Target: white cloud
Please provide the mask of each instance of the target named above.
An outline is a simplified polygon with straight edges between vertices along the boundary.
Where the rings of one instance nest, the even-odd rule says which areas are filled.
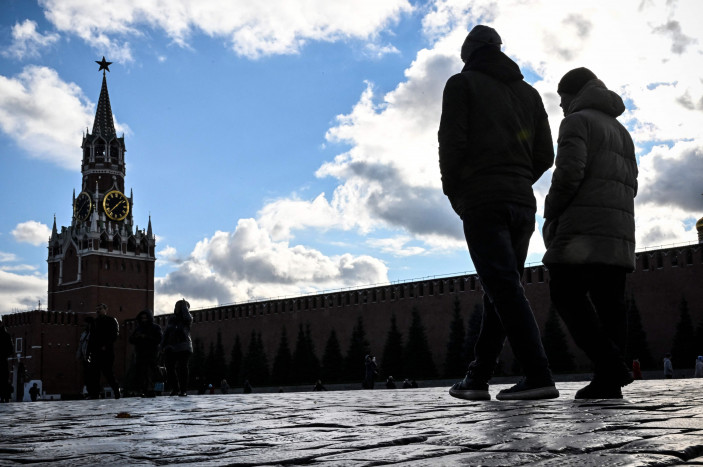
[[[182,295],[189,299],[192,305],[201,307],[217,303],[228,303],[245,301],[251,299],[293,295],[335,288],[387,282],[387,267],[380,260],[367,256],[354,256],[347,254],[336,256],[327,256],[317,250],[298,245],[291,246],[287,241],[275,241],[266,229],[262,228],[255,219],[241,219],[234,232],[216,232],[213,236],[198,243],[190,256],[176,271],[156,280],[156,295],[166,294],[170,299]]]
[[[11,233],[17,242],[33,244],[35,246],[47,245],[51,234],[51,229],[46,225],[36,221],[31,220],[17,224],[16,228]]]
[[[0,263],[5,262],[13,262],[17,260],[17,256],[13,253],[9,253],[0,251]]]
[[[40,301],[45,308],[47,301],[47,277],[36,275],[20,275],[0,269],[0,315],[12,312],[21,311],[25,311],[37,308]]]
[[[426,253],[426,248],[408,245],[408,243],[412,242],[413,238],[409,236],[397,236],[399,237],[387,238],[369,238],[366,243],[370,246],[388,254],[399,257],[403,257],[420,255]]]
[[[164,31],[176,44],[186,46],[190,36],[197,33],[226,39],[236,54],[251,58],[257,58],[265,55],[298,53],[307,41],[332,41],[350,39],[374,42],[376,35],[386,26],[413,9],[408,0],[392,0],[380,2],[373,0],[361,0],[350,2],[272,0],[267,2],[253,2],[246,0],[223,2],[215,0],[165,0],[159,1],[123,0],[103,0],[99,6],[80,0],[42,0],[46,18],[60,31],[74,34],[120,61],[132,60],[128,37],[139,37],[144,26]]]
[[[423,20],[424,31],[433,46],[420,52],[405,73],[407,79],[383,96],[376,95],[371,82],[350,113],[339,116],[327,135],[328,142],[348,144],[351,149],[319,167],[317,177],[337,177],[339,185],[325,205],[337,211],[327,228],[357,229],[363,235],[378,228],[395,229],[423,243],[435,253],[441,245],[465,249],[459,221],[441,192],[437,162],[437,130],[439,121],[442,89],[447,78],[461,69],[459,50],[468,30],[479,22],[492,24],[502,36],[506,53],[516,59],[528,76],[538,76],[535,86],[542,95],[549,116],[555,142],[562,115],[555,87],[565,71],[580,66],[588,66],[627,101],[629,110],[620,118],[631,130],[644,165],[639,199],[649,203],[677,205],[678,209],[657,211],[656,224],[652,213],[638,207],[643,216],[637,227],[653,225],[642,231],[641,241],[670,242],[694,238],[682,226],[700,204],[700,159],[702,143],[699,130],[703,125],[703,82],[693,70],[703,69],[703,32],[690,17],[703,15],[703,4],[694,2],[673,3],[628,1],[616,4],[603,1],[576,8],[568,2],[540,1],[527,3],[516,0],[497,3],[490,1],[438,1]],[[550,170],[534,186],[540,214],[551,179]],[[677,145],[662,150],[671,154],[648,153],[653,141],[687,141],[687,150]],[[544,250],[539,233],[535,234],[529,252],[534,257]],[[311,226],[295,218],[287,220],[287,232]],[[524,20],[529,17],[545,19],[538,22]],[[658,235],[646,234],[648,230],[657,231]]]
[[[27,57],[38,57],[41,49],[48,47],[59,40],[59,35],[54,33],[50,33],[43,35],[37,31],[37,23],[28,19],[21,23],[16,23],[12,28],[12,44],[0,53],[6,57],[12,57],[21,60]]]
[[[63,81],[55,70],[46,67],[28,66],[16,77],[7,77],[0,75],[0,128],[23,149],[29,157],[45,160],[72,171],[80,167],[81,155],[80,151],[76,151],[76,145],[80,142],[85,128],[92,128],[95,112],[95,107],[76,84]],[[115,121],[117,132],[128,132],[130,128]]]

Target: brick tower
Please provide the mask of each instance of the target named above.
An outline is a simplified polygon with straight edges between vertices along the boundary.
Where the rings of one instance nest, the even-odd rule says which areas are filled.
[[[138,230],[133,221],[133,198],[131,190],[128,197],[125,193],[125,148],[124,135],[119,138],[116,134],[105,75],[111,63],[104,58],[98,63],[103,74],[102,85],[92,130],[84,135],[82,145],[82,182],[79,194],[73,193],[73,213],[71,225],[57,230],[55,218],[48,248],[48,309],[54,311],[69,311],[77,313],[92,313],[99,302],[109,305],[110,314],[120,321],[132,317],[145,308],[153,309],[154,291],[155,238],[152,232],[151,219],[146,230]]]

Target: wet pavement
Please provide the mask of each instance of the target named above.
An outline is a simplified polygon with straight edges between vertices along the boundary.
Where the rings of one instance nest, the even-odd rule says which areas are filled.
[[[448,396],[447,388],[212,395],[152,399],[124,398],[118,400],[70,401],[0,404],[0,465],[36,464],[67,465],[299,465],[328,466],[397,464],[419,466],[514,466],[518,465],[561,466],[606,466],[703,465],[703,379],[637,381],[624,389],[624,400],[592,401],[573,401],[573,395],[584,383],[557,383],[562,395],[559,399],[527,402],[466,402]],[[492,396],[508,385],[492,385]]]

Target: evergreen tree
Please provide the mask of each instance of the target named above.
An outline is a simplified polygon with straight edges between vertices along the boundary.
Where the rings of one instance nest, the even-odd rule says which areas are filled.
[[[469,319],[466,338],[464,342],[464,352],[465,360],[467,364],[473,361],[475,356],[474,349],[480,330],[482,321],[483,309],[482,304],[476,303]]]
[[[365,368],[364,363],[365,356],[370,353],[370,346],[367,340],[363,323],[363,319],[360,315],[354,328],[353,328],[348,351],[345,360],[343,379],[347,381],[358,381],[363,380]]]
[[[642,325],[640,313],[634,297],[630,297],[627,302],[627,342],[625,354],[626,362],[631,362],[638,357],[642,369],[649,369],[654,368],[654,362],[648,345],[646,333]]]
[[[281,335],[277,352],[274,360],[271,378],[271,383],[278,385],[290,384],[292,381],[291,368],[292,370],[292,357],[287,337],[287,333],[284,325],[281,331]]]
[[[299,331],[296,343],[296,347],[293,356],[293,380],[298,383],[309,384],[314,384],[319,376],[319,361],[316,356],[310,330],[310,326],[308,323],[304,329],[302,323],[299,328]]]
[[[695,338],[697,353],[698,356],[703,355],[703,317],[696,328]]]
[[[204,372],[205,380],[205,384],[215,384],[215,343],[210,341],[209,349],[205,361]]]
[[[464,322],[461,313],[461,304],[457,296],[454,302],[454,309],[452,322],[451,322],[444,367],[444,378],[451,378],[463,376],[467,369],[467,365],[464,354],[464,341],[465,333]]]
[[[549,365],[552,371],[556,373],[563,373],[573,371],[575,367],[573,355],[569,352],[569,348],[567,338],[562,326],[561,320],[553,306],[550,307],[542,336],[542,341],[544,349],[549,361]]]
[[[190,381],[189,386],[192,389],[197,389],[199,382],[203,381],[205,377],[206,361],[206,357],[202,340],[196,337],[193,342],[193,353],[189,361],[189,377]]]
[[[243,357],[240,339],[238,335],[236,335],[230,356],[228,371],[228,381],[231,386],[239,386],[242,382],[241,376],[242,370],[242,363]]]
[[[263,386],[267,384],[269,378],[267,358],[264,349],[261,334],[253,330],[247,354],[244,360],[243,368],[244,378],[248,379],[252,386]]]
[[[214,351],[212,367],[212,383],[218,385],[222,379],[227,377],[227,367],[225,357],[225,352],[220,331],[218,331]]]
[[[408,333],[408,338],[404,353],[404,362],[407,376],[414,379],[429,379],[436,376],[436,372],[423,323],[418,309],[414,306],[412,313],[411,324]]]
[[[322,368],[321,372],[323,382],[330,383],[340,382],[342,378],[344,364],[344,360],[341,352],[341,348],[334,329],[332,329],[326,344],[322,362]]]
[[[393,376],[397,380],[404,376],[403,350],[402,335],[397,327],[395,314],[392,314],[390,322],[390,328],[388,332],[380,364],[380,372],[385,376]]]
[[[695,342],[695,338],[692,320],[689,311],[686,299],[682,297],[679,307],[679,321],[677,325],[671,352],[672,356],[672,363],[675,368],[693,368],[697,355]]]

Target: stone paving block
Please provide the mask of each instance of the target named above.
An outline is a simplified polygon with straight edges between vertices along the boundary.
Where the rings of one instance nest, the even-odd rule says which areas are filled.
[[[703,437],[699,434],[671,434],[643,440],[631,442],[616,449],[617,452],[634,453],[648,453],[673,455],[678,457],[683,460],[688,460],[703,455]]]
[[[676,428],[694,430],[703,430],[703,418],[697,418],[693,417],[681,418],[672,418],[642,423],[638,426],[641,428]]]
[[[427,459],[454,453],[461,452],[462,448],[449,446],[436,446],[430,445],[418,444],[401,447],[386,447],[374,449],[368,449],[356,451],[351,451],[340,454],[322,456],[315,459],[316,462],[329,463],[339,465],[359,465],[359,463],[368,463],[371,465],[388,464],[413,460]]]
[[[501,444],[483,449],[486,450],[493,450],[523,452],[542,452],[546,451],[556,453],[564,452],[567,453],[580,453],[617,447],[642,438],[635,436],[631,436],[624,434],[618,434],[607,432],[589,433],[573,435],[565,435],[557,433],[552,433],[546,436],[537,436]]]
[[[463,453],[430,458],[399,463],[391,465],[398,466],[427,467],[444,466],[442,467],[467,466],[502,467],[510,466],[533,465],[538,462],[547,459],[552,458],[553,454],[541,453],[499,452],[463,452]]]
[[[558,456],[531,464],[537,467],[614,467],[618,466],[631,467],[670,466],[681,465],[681,461],[678,457],[658,454],[622,454],[607,452],[597,452],[584,454],[565,456]]]

